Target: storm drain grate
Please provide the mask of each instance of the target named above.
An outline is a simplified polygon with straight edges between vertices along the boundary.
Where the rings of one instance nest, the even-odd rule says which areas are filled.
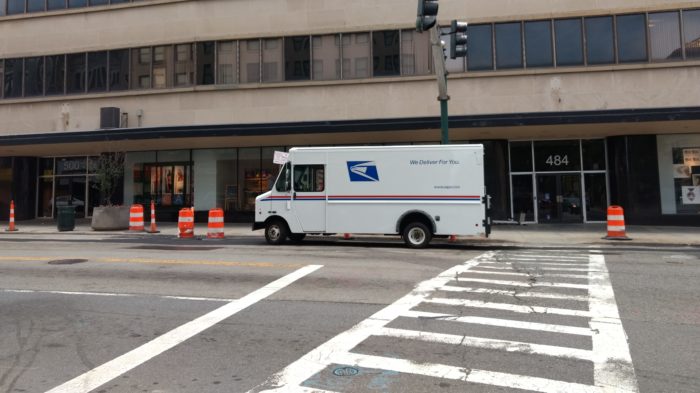
[[[352,367],[341,367],[333,370],[333,374],[337,376],[353,376],[357,375],[360,371],[356,368]]]
[[[141,250],[150,250],[171,251],[209,251],[221,249],[221,247],[205,247],[183,246],[135,246],[128,249]]]
[[[52,260],[48,262],[48,264],[53,265],[69,265],[87,262],[89,260],[85,259],[60,259],[58,260]]]

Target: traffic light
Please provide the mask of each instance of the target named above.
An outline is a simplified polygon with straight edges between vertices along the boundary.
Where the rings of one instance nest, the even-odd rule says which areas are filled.
[[[416,28],[418,32],[422,32],[430,29],[436,24],[439,5],[438,4],[438,0],[418,0],[418,8],[417,13]]]
[[[455,59],[459,57],[465,57],[467,54],[467,41],[468,37],[466,33],[467,31],[468,23],[454,20],[451,24],[451,29],[450,34],[454,36],[451,38],[450,53],[450,58]]]

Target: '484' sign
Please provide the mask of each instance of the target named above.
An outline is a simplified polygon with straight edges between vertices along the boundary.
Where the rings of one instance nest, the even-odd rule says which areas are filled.
[[[556,166],[554,167],[564,166],[568,166],[569,164],[569,160],[568,155],[549,155],[545,161],[546,164],[550,166]]]

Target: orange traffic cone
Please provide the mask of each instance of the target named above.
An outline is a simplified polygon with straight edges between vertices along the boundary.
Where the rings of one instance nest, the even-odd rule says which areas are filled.
[[[9,226],[7,230],[5,231],[10,232],[14,232],[19,230],[15,227],[15,207],[14,202],[12,199],[10,206],[9,222]]]
[[[154,201],[151,201],[151,205],[150,209],[151,209],[150,221],[151,221],[150,225],[150,229],[147,233],[155,234],[161,232],[157,230],[155,206]]]
[[[457,238],[456,235],[450,235],[448,239],[449,244],[450,243],[454,243],[457,242]]]
[[[350,233],[344,233],[343,238],[345,240],[352,240],[353,238]]]

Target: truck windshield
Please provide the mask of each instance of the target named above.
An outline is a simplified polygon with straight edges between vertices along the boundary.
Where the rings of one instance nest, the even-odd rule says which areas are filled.
[[[291,189],[290,173],[291,163],[287,162],[284,166],[280,173],[278,177],[275,185],[275,189],[279,192],[289,192]]]

